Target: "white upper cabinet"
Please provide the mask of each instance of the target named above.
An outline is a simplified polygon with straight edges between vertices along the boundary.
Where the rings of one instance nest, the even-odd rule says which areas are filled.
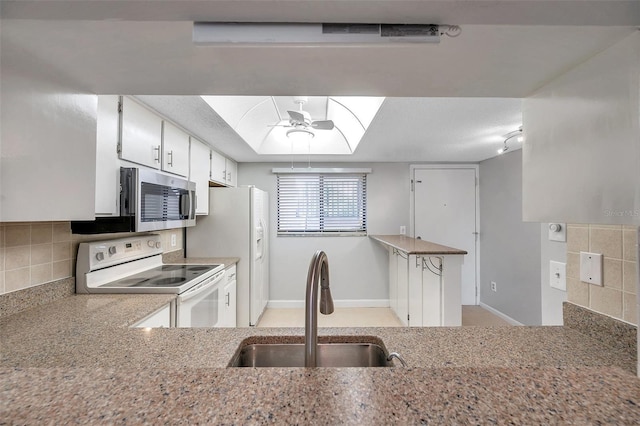
[[[224,186],[234,187],[237,186],[237,163],[212,150],[211,152],[211,173],[210,180]]]
[[[227,159],[223,156],[215,151],[211,150],[211,173],[210,180],[214,182],[218,183],[222,185],[226,185],[227,178],[226,177],[226,163]]]
[[[232,187],[237,187],[237,163],[232,160],[227,158],[225,162],[226,176],[225,185]]]
[[[119,216],[119,181],[120,165],[117,157],[118,135],[119,117],[118,113],[119,95],[98,95],[96,150],[95,212],[96,216]]]
[[[120,149],[119,154],[121,159],[126,160],[153,168],[160,168],[161,164],[162,124],[162,119],[157,115],[128,97],[123,97],[121,103],[121,128]]]
[[[190,169],[189,180],[196,183],[196,215],[207,215],[209,212],[209,187],[210,165],[210,155],[211,151],[209,147],[195,138],[191,138],[190,159]]]
[[[164,120],[163,125],[162,152],[162,170],[168,172],[187,177],[189,172],[189,135],[174,125]]]

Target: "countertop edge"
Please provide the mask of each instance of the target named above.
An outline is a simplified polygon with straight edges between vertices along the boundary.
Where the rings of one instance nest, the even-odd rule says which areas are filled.
[[[412,255],[416,254],[437,255],[465,255],[469,253],[467,251],[454,248],[428,241],[417,239],[403,235],[369,235],[369,238],[408,254]],[[415,247],[409,247],[409,244],[416,245],[425,245],[423,249]],[[406,241],[407,245],[398,244],[398,241],[402,242]]]

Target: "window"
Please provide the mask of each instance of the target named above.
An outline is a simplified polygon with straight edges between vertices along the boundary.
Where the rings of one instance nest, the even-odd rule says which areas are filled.
[[[277,181],[278,235],[336,235],[340,234],[359,235],[366,235],[366,173],[313,173],[289,174],[277,174]]]

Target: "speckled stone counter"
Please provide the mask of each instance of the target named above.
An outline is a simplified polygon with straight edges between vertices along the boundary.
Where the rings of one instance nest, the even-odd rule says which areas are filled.
[[[464,255],[468,253],[466,251],[419,239],[417,239],[403,235],[369,235],[370,238],[381,243],[386,246],[391,247],[411,255]]]
[[[307,369],[302,368],[248,369],[225,368],[243,339],[258,335],[270,336],[275,341],[304,334],[303,328],[257,329],[129,329],[130,325],[171,300],[172,295],[77,295],[0,319],[0,423],[80,422],[223,423],[418,423],[430,421],[437,423],[596,423],[637,424],[640,420],[640,382],[633,374],[635,361],[572,329],[563,327],[429,328],[321,328],[318,334],[338,339],[343,335],[378,336],[389,351],[398,351],[406,360],[410,367],[379,368]]]

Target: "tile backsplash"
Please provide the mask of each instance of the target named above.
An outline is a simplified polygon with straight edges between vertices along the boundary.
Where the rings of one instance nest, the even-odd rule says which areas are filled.
[[[637,231],[635,227],[614,225],[580,224],[570,224],[567,228],[567,297],[568,301],[592,310],[632,324],[638,325],[636,295],[638,291],[636,281],[637,245]],[[580,281],[580,251],[586,252],[599,253],[603,254],[603,286],[592,285]]]
[[[73,276],[75,271],[75,259],[79,244],[84,241],[94,241],[136,235],[131,233],[113,234],[83,235],[71,234],[70,222],[29,222],[13,223],[0,223],[0,295]],[[182,229],[155,232],[162,235],[165,252],[183,249],[183,236]],[[171,246],[171,238],[172,234],[176,237],[175,246]]]

